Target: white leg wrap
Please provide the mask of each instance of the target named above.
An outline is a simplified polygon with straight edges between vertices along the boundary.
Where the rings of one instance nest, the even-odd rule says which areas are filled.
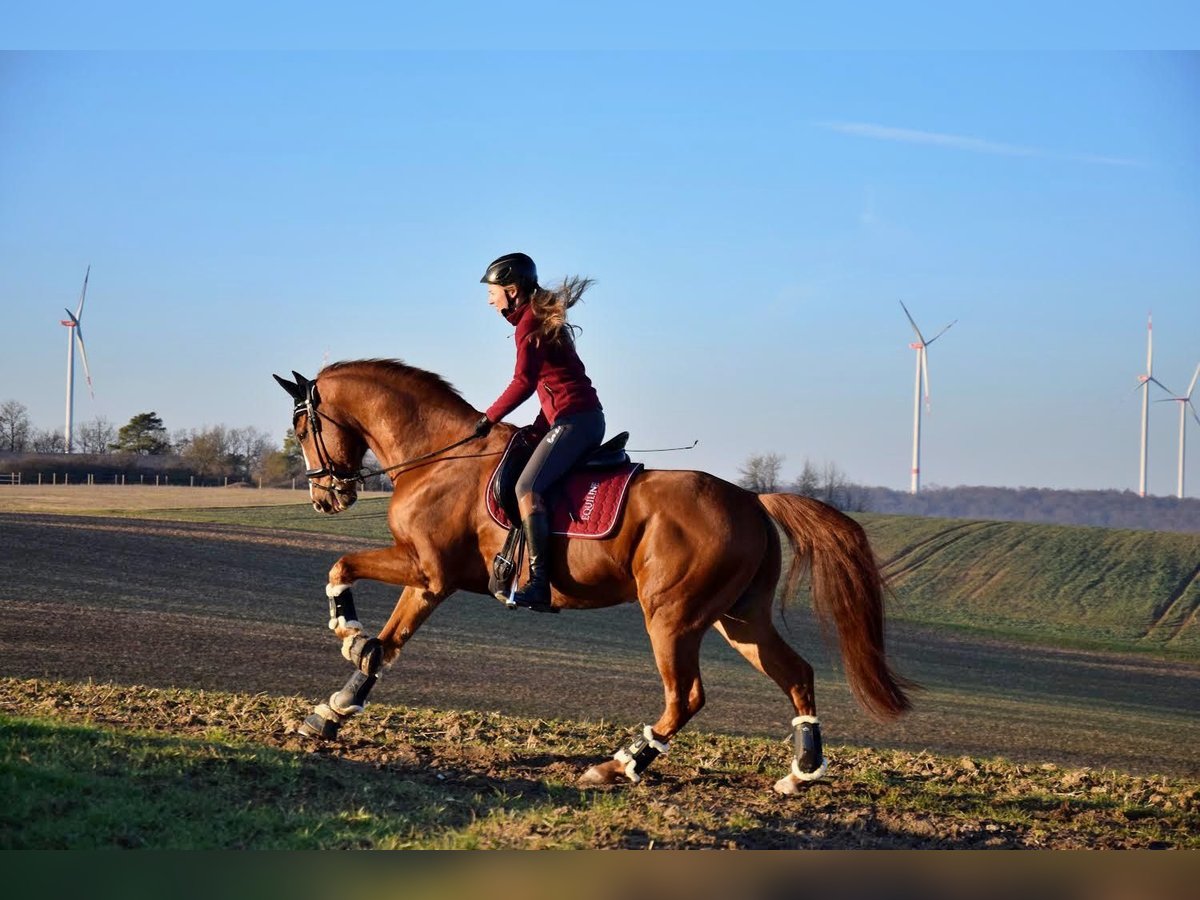
[[[340,717],[347,718],[357,714],[363,712],[364,706],[351,704],[344,707],[338,706],[338,696],[340,692],[336,692],[331,694],[327,705],[322,704]],[[320,707],[316,710],[320,712]]]
[[[637,761],[629,749],[623,748],[614,755],[614,759],[623,764],[625,776],[633,783],[640,783],[641,777],[637,770]],[[655,750],[658,755],[666,755],[669,748],[669,742],[658,741],[653,735],[652,729],[648,725],[643,727],[642,737],[646,744]],[[645,765],[649,765],[650,760]]]
[[[363,627],[357,619],[346,619],[343,615],[329,618],[328,625],[329,629],[336,632],[340,630],[361,631]],[[335,599],[350,588],[351,584],[342,584],[336,585],[328,583],[326,587],[327,598],[331,600]]]
[[[801,772],[795,756],[791,764],[791,774],[801,781],[808,782],[817,780],[825,776],[828,770],[827,760],[822,753],[821,762],[817,769],[811,772]],[[792,719],[791,724],[793,729],[803,724],[819,726],[819,720],[816,716],[806,715],[797,715]]]
[[[626,749],[623,748],[614,755],[614,759],[623,764],[626,777],[634,784],[641,782],[641,777],[636,771],[636,762]]]
[[[325,703],[321,703],[316,706],[314,712],[319,716],[327,720],[340,724],[343,722],[346,716],[338,712]]]
[[[826,775],[828,767],[826,759],[822,757],[821,763],[816,771],[805,773],[800,771],[797,762],[794,758],[791,765],[791,774],[798,779],[806,782],[818,780]]]
[[[651,728],[648,725],[643,728],[643,737],[648,743],[662,755],[667,755],[669,748],[669,742],[661,742],[654,738]]]
[[[360,631],[356,631],[345,636],[342,642],[341,653],[346,660],[355,665],[355,661],[350,653],[355,641],[360,637]]]

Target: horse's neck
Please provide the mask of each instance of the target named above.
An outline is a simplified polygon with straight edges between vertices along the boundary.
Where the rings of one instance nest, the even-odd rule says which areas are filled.
[[[359,425],[363,438],[383,467],[394,466],[444,447],[466,436],[470,427],[469,423],[461,423],[462,413],[445,403],[389,386],[366,395],[360,392],[357,396],[364,399],[339,398],[346,411]]]

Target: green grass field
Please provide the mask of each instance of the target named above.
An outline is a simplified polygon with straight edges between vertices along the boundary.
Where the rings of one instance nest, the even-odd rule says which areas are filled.
[[[1192,657],[1200,655],[1200,634],[1195,615],[1200,602],[1200,535],[1051,525],[884,516],[861,517],[897,593],[894,614],[909,620],[958,626],[1037,639],[1061,645],[1090,644],[1117,649],[1152,649]]]

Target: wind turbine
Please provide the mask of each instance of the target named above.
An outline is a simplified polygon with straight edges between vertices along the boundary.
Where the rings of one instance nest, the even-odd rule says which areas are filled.
[[[1143,390],[1143,398],[1141,422],[1140,462],[1139,477],[1139,496],[1145,497],[1147,488],[1148,421],[1149,407],[1149,384],[1154,383],[1171,393],[1168,389],[1153,377],[1152,368],[1152,315],[1148,312],[1147,329],[1147,355],[1146,374],[1139,376],[1139,388]]]
[[[68,346],[66,388],[65,453],[72,453],[73,417],[74,351],[77,341],[84,366],[89,392],[94,399],[92,384],[81,327],[81,321],[90,271],[90,264],[87,269],[77,309],[73,315],[69,309],[65,309],[68,318],[59,322],[68,329]]]
[[[1177,485],[1177,495],[1179,499],[1183,499],[1185,495],[1185,450],[1186,416],[1187,408],[1191,407],[1192,415],[1200,425],[1200,418],[1192,401],[1191,396],[1200,377],[1200,363],[1196,370],[1185,394],[1181,396],[1173,396],[1156,402],[1178,402],[1180,411],[1179,449]],[[1152,379],[1161,387],[1164,387],[1156,379]]]
[[[927,358],[927,347],[948,330],[957,320],[953,321],[947,325],[932,338],[926,341],[906,306],[899,301],[916,335],[918,340],[910,344],[911,349],[917,350],[914,404],[912,468],[911,473],[911,494],[918,493],[920,485],[920,440],[921,418],[921,387],[924,380],[926,405],[929,403],[929,384]]]

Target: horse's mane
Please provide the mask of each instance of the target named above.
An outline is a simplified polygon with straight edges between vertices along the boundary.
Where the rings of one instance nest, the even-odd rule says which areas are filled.
[[[474,410],[455,387],[435,373],[409,365],[399,359],[369,359],[340,361],[328,364],[321,369],[317,376],[342,372],[356,372],[361,370],[380,379],[395,382],[411,389],[413,385],[446,401],[452,406],[470,412]]]

